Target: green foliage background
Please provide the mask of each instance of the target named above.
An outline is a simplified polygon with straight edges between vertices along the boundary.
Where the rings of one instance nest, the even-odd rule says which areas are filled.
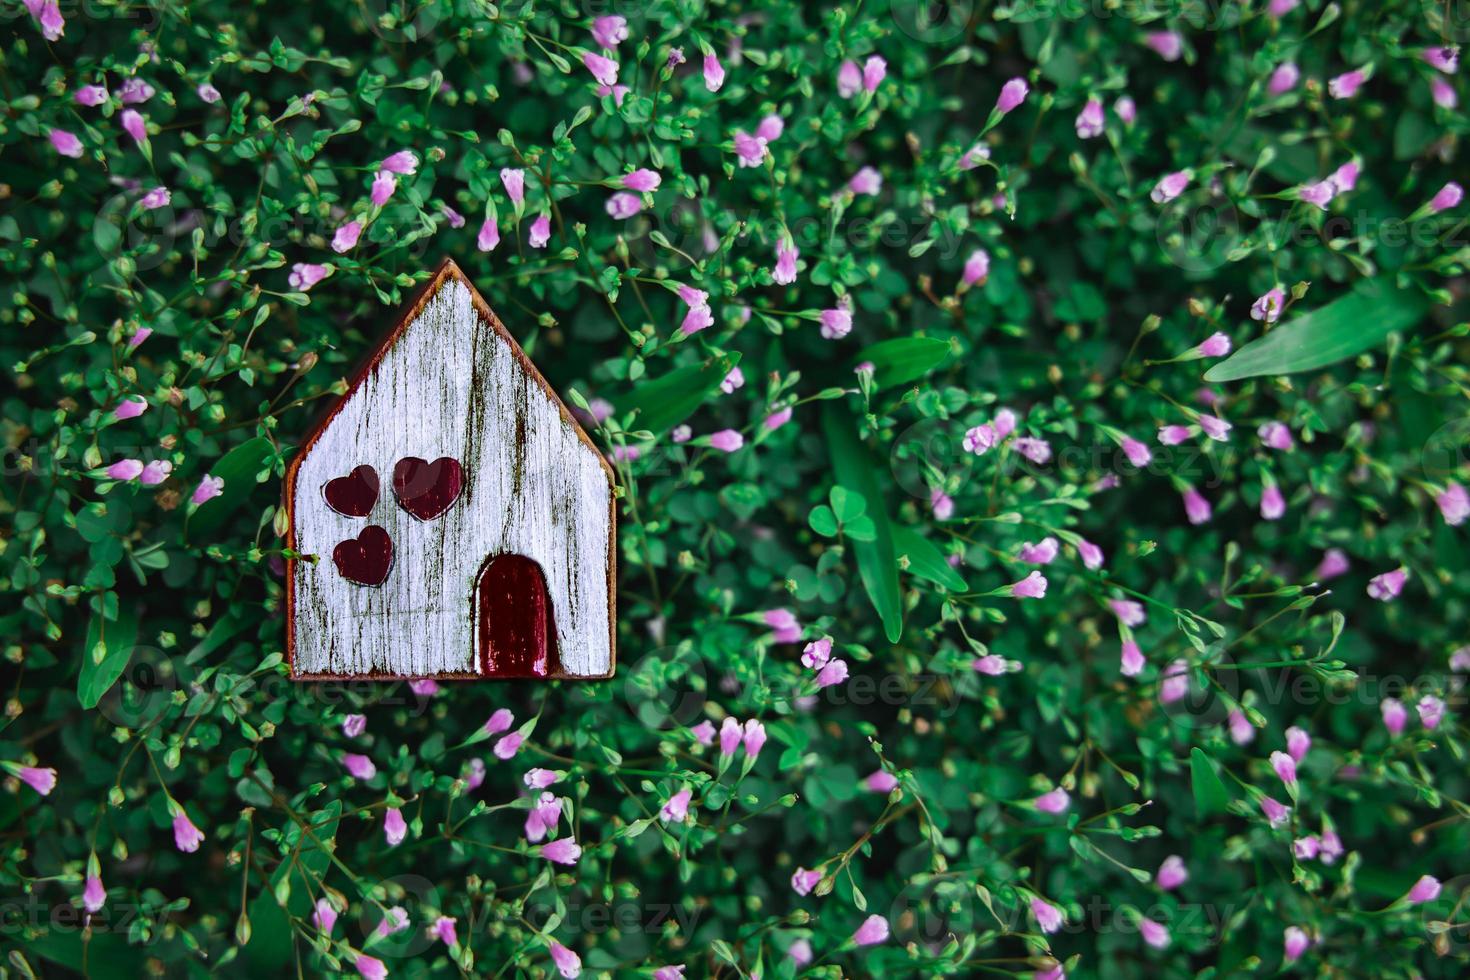
[[[7,676],[0,759],[59,771],[46,798],[11,778],[0,800],[4,967],[15,975],[314,975],[347,970],[364,947],[396,976],[549,976],[551,938],[577,951],[588,974],[643,975],[671,963],[693,976],[1024,975],[1064,965],[1072,977],[1461,975],[1465,963],[1466,729],[1449,655],[1466,642],[1467,552],[1431,497],[1465,470],[1464,213],[1415,214],[1457,172],[1466,115],[1434,104],[1423,47],[1460,40],[1454,4],[1310,0],[1276,18],[1260,4],[958,3],[937,23],[922,5],[658,2],[614,7],[437,0],[425,4],[83,3],[49,44],[21,5],[10,3],[0,59],[5,473],[0,563]],[[284,676],[279,491],[292,450],[411,290],[444,255],[455,257],[549,378],[572,402],[613,406],[592,437],[619,457],[620,503],[619,675],[605,684],[456,684],[428,697],[398,685],[293,686]],[[1208,360],[1162,363],[1221,330],[1239,346],[1289,330],[1309,331],[1212,387],[1232,438],[1159,447],[1157,426],[1190,423]],[[582,860],[553,868],[522,841],[528,767],[556,769]],[[1258,797],[1288,798],[1266,760],[1293,724],[1312,733],[1291,828],[1268,827]],[[820,692],[795,643],[777,643],[761,614],[789,608],[810,640],[830,634],[852,677]],[[578,63],[592,16],[626,14],[618,106]],[[1055,456],[1034,466],[1009,447],[974,457],[960,439],[1005,405]],[[753,766],[722,767],[691,726],[759,717],[771,739]],[[1017,549],[1050,533],[1064,539],[1043,600],[993,594],[1027,574]],[[512,761],[463,743],[497,706],[534,725]],[[614,221],[602,182],[643,166],[663,175],[639,216]],[[1144,602],[1142,675],[1120,676],[1113,596]],[[1390,738],[1378,719],[1381,699],[1448,701],[1443,724]],[[117,91],[127,77],[150,83],[148,153],[122,131]],[[738,168],[730,140],[776,112],[786,124],[761,167]],[[407,148],[422,161],[382,209],[367,203],[377,162]],[[172,476],[155,489],[100,478],[99,468],[128,457],[172,462]],[[888,76],[871,95],[837,96],[840,63],[885,57]],[[709,291],[715,326],[685,339],[673,281]],[[1323,212],[1294,196],[1353,158],[1363,174]],[[1327,820],[1349,852],[1334,864],[1292,858],[1291,838],[1324,831]],[[106,909],[84,930],[79,896],[92,854],[108,891]],[[169,795],[208,836],[195,854],[172,847]],[[1294,299],[1277,327],[1250,318],[1251,302],[1278,284]],[[785,287],[770,272],[784,230],[801,248],[801,276]],[[1371,62],[1373,75],[1355,99],[1328,99],[1326,79]],[[1411,575],[1397,602],[1368,600],[1368,579],[1402,565]],[[1161,669],[1190,663],[1192,696],[1160,705]],[[1397,901],[1422,873],[1447,883],[1441,901],[1412,909]],[[1065,909],[1068,925],[1045,936],[1026,910],[1035,893]],[[1108,108],[1103,136],[1081,141],[1073,121],[1091,95]],[[1213,502],[1214,520],[1191,527],[1177,496],[1187,482]],[[846,296],[853,332],[824,340],[815,317]],[[847,937],[874,913],[890,923],[888,943],[854,950]],[[1020,75],[1032,94],[1004,119],[991,114],[1001,84]],[[683,785],[694,791],[689,823],[660,824],[658,807]],[[1254,430],[1275,419],[1295,431],[1294,453],[1262,449]],[[296,262],[330,263],[333,274],[305,294],[287,283]],[[1188,168],[1194,180],[1175,203],[1149,200],[1161,176]],[[1151,877],[1166,855],[1183,856],[1190,880],[1166,892]],[[984,285],[957,290],[966,257],[983,247],[992,261]],[[1109,431],[1152,444],[1152,465],[1129,467]],[[1072,794],[1067,815],[1038,814],[1028,802],[1059,784]],[[1266,473],[1288,501],[1280,522],[1256,515]],[[357,248],[334,254],[332,232],[349,216],[368,221]],[[1166,62],[1142,41],[1164,29],[1181,33],[1183,58]],[[524,214],[499,186],[502,166],[527,170]],[[345,910],[330,940],[309,919],[323,895]],[[1296,965],[1282,963],[1285,925],[1317,939]],[[1311,584],[1327,547],[1349,555],[1347,575]],[[381,829],[386,808],[401,806],[410,837],[390,849]],[[206,473],[226,479],[222,497],[193,508],[187,496]],[[474,241],[492,200],[504,241],[487,254]],[[727,81],[710,93],[698,69],[706,46],[723,60]],[[986,677],[969,664],[986,651],[1019,662],[1019,671]],[[820,894],[797,896],[788,881],[798,866],[824,871]],[[545,207],[553,216],[549,247],[528,248],[526,226]],[[1267,80],[1282,61],[1300,65],[1302,83],[1272,96]],[[1166,951],[1140,941],[1138,915],[1169,925]],[[1106,566],[1084,569],[1068,532],[1103,547]],[[412,916],[409,931],[368,938],[392,906]],[[1224,725],[1231,709],[1250,716],[1255,741],[1237,745]],[[425,932],[439,914],[458,918],[454,951]],[[862,165],[884,178],[875,197],[845,190]],[[1301,372],[1290,351],[1328,348],[1336,362]],[[346,776],[345,751],[374,759],[373,780]],[[50,129],[76,133],[83,156],[58,156]],[[114,93],[96,109],[71,99],[92,82]],[[860,785],[877,768],[898,776],[889,796]],[[746,445],[727,455],[706,437],[732,427]],[[140,395],[149,411],[118,423],[110,410]],[[139,196],[165,185],[171,205],[146,212]],[[786,953],[802,939],[818,959],[803,971]],[[339,723],[363,712],[368,736],[350,741]],[[477,790],[462,781],[474,756],[489,770]],[[935,488],[954,498],[949,520],[930,510]],[[958,165],[984,133],[988,163]],[[726,395],[718,384],[737,363],[745,385]],[[1138,105],[1131,126],[1113,108],[1125,93]],[[769,432],[765,416],[789,405],[792,421]]]

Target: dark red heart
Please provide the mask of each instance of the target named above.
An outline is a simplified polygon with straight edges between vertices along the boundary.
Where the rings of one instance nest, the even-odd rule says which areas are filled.
[[[366,586],[379,586],[386,580],[393,562],[393,547],[391,539],[385,529],[377,525],[368,525],[356,538],[343,541],[334,547],[332,558],[340,574],[349,581]]]
[[[368,516],[377,500],[379,489],[379,477],[371,465],[359,465],[347,476],[329,480],[323,487],[324,496],[329,506],[343,516],[359,518]]]
[[[463,486],[463,474],[461,464],[451,457],[442,457],[431,463],[415,456],[399,459],[395,466],[393,478],[393,489],[400,505],[412,515],[423,521],[434,520],[451,506],[461,493]]]

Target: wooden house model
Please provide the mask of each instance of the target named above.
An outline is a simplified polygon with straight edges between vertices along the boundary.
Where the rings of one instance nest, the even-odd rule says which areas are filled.
[[[456,264],[445,260],[294,457],[284,485],[289,548],[305,557],[287,562],[288,655],[296,679],[381,678],[596,678],[612,676],[615,657],[615,561],[613,472],[607,462]]]

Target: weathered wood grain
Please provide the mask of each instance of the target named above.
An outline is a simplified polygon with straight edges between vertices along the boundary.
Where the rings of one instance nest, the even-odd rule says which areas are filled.
[[[350,676],[447,677],[480,675],[475,577],[488,558],[501,554],[523,554],[542,568],[552,608],[562,676],[606,677],[613,669],[612,521],[611,471],[526,359],[450,262],[437,276],[418,314],[393,334],[329,420],[304,447],[287,477],[292,547],[321,560],[290,562],[288,603],[294,676]],[[463,470],[463,490],[440,516],[422,521],[399,505],[385,478],[407,457],[459,460]],[[344,580],[330,558],[337,543],[356,537],[369,523],[385,527],[393,542],[393,567],[382,585],[370,588]],[[384,485],[366,518],[350,518],[328,507],[322,487],[362,465],[372,465]]]

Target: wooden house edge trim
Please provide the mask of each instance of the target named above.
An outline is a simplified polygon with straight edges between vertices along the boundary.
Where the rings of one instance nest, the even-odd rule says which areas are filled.
[[[609,640],[609,664],[605,674],[572,675],[562,671],[535,680],[601,681],[614,677],[617,665],[617,584],[616,579],[617,537],[616,472],[559,396],[451,256],[443,258],[430,277],[404,305],[396,323],[371,350],[350,381],[346,392],[315,422],[289,462],[283,480],[283,505],[287,518],[287,550],[296,552],[295,500],[298,470],[310,450],[389,350],[450,278],[466,286],[473,308],[510,347],[513,355],[541,388],[582,443],[595,456],[609,484],[609,529],[607,573]],[[530,680],[534,678],[496,678],[474,673],[459,672],[417,676],[371,672],[363,674],[300,674],[296,671],[295,558],[285,559],[286,659],[290,680],[301,682],[347,681],[472,680]]]

